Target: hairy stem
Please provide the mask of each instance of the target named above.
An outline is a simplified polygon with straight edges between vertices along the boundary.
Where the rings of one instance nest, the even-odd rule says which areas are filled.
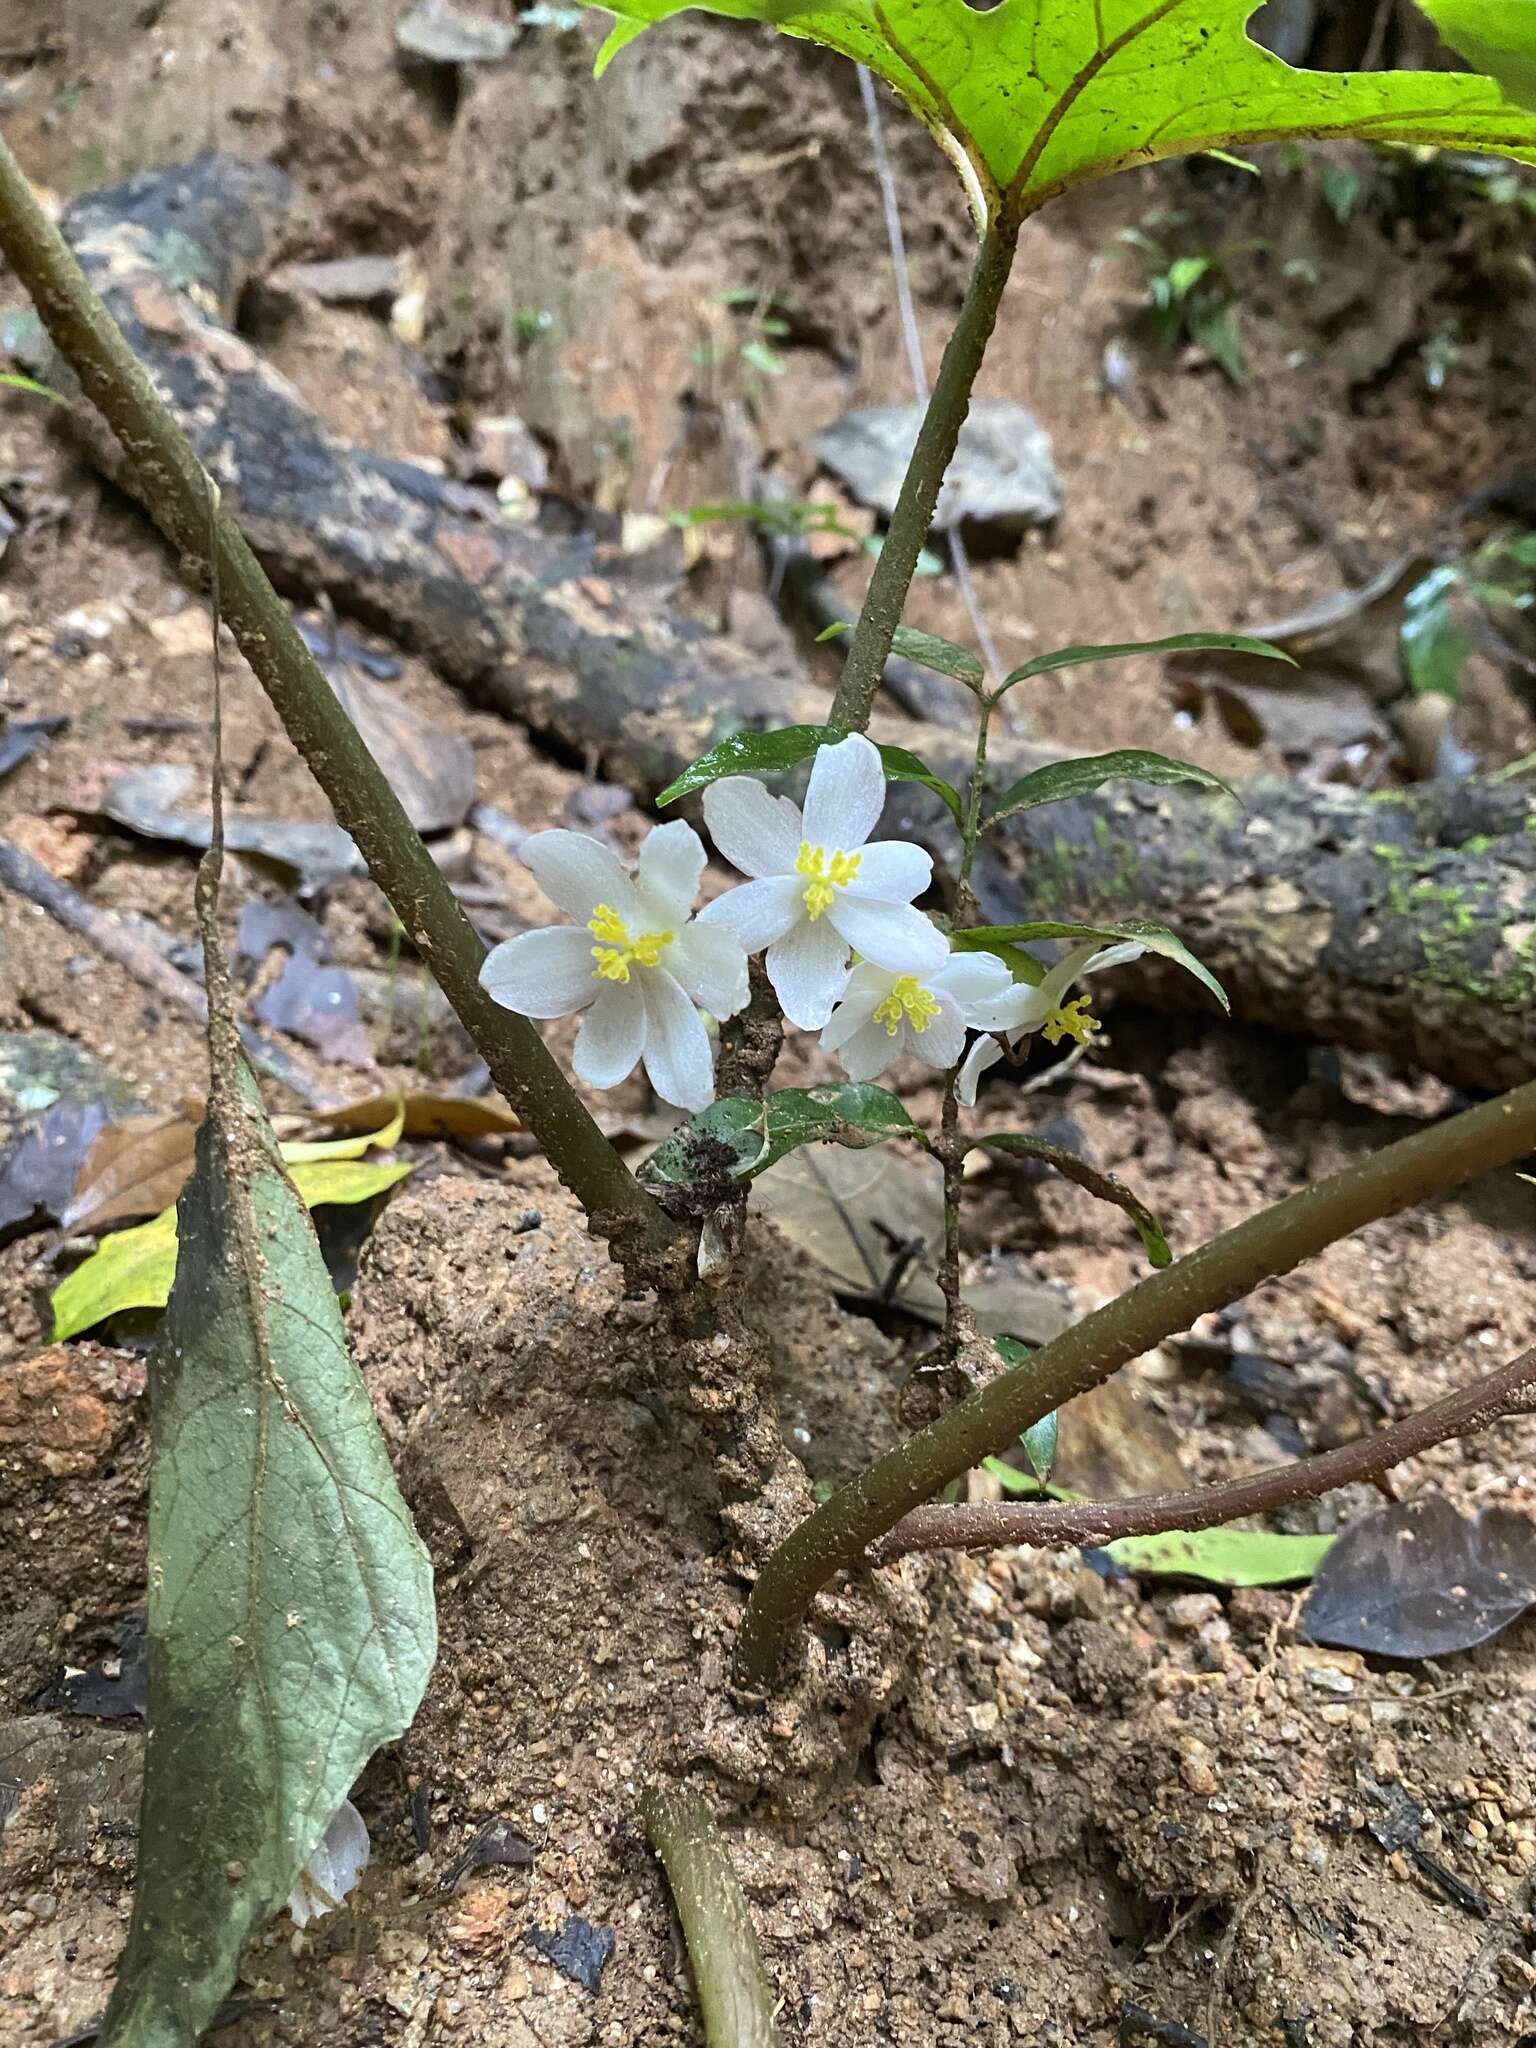
[[[647,1836],[665,1869],[681,1921],[701,2011],[707,2048],[778,2048],[779,2035],[774,2023],[775,2003],[742,1891],[710,1810],[698,1794],[676,1786],[660,1786],[645,1792],[640,1809]]]
[[[638,1186],[579,1100],[531,1023],[494,1003],[477,981],[485,949],[231,517],[208,518],[210,482],[185,437],[53,225],[46,219],[9,147],[0,139],[0,246],[88,397],[116,434],[133,468],[136,491],[187,564],[206,579],[216,566],[224,616],[293,741],[493,1075],[497,1085],[620,1258],[639,1275],[655,1278],[667,1267],[682,1234]]]
[[[791,1634],[821,1587],[912,1511],[989,1455],[999,1454],[1040,1419],[1167,1338],[1373,1220],[1395,1213],[1474,1175],[1504,1166],[1536,1146],[1536,1081],[1405,1139],[1246,1220],[1093,1313],[1016,1368],[998,1377],[854,1479],[797,1528],[768,1559],[751,1594],[738,1646],[737,1669],[742,1685],[761,1689],[772,1682]]]
[[[1529,1412],[1536,1389],[1536,1350],[1530,1350],[1494,1373],[1365,1438],[1292,1463],[1203,1488],[1105,1503],[1013,1502],[923,1506],[912,1511],[870,1549],[871,1560],[882,1565],[915,1551],[1017,1544],[1060,1550],[1102,1546],[1124,1537],[1201,1530],[1317,1497],[1348,1484],[1375,1481],[1394,1467],[1450,1438],[1474,1435],[1510,1414]]]
[[[862,731],[866,727],[922,548],[927,538],[938,496],[969,408],[972,388],[995,322],[1017,244],[1018,223],[1004,219],[991,224],[982,239],[962,310],[949,340],[863,606],[829,716],[829,724]]]

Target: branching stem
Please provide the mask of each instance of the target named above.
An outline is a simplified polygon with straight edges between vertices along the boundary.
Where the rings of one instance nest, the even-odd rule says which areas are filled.
[[[924,1506],[908,1514],[870,1550],[872,1560],[883,1565],[911,1552],[1015,1544],[1061,1550],[1102,1546],[1124,1537],[1201,1530],[1319,1497],[1348,1484],[1374,1481],[1396,1466],[1451,1438],[1474,1435],[1508,1415],[1531,1411],[1536,1395],[1536,1350],[1529,1350],[1496,1372],[1367,1437],[1311,1457],[1204,1488],[1104,1503],[1010,1502]]]
[[[212,526],[224,616],[293,742],[361,851],[373,876],[512,1106],[632,1275],[654,1281],[670,1273],[683,1235],[636,1183],[572,1089],[531,1023],[494,1003],[478,983],[484,948],[388,782],[341,706],[234,521],[221,511]],[[57,348],[121,443],[131,465],[134,490],[194,573],[209,578],[209,480],[188,441],[52,223],[47,220],[9,148],[0,138],[0,250],[30,295]]]
[[[641,1814],[649,1841],[665,1868],[682,1925],[699,2002],[707,2048],[778,2048],[779,2034],[774,2022],[775,2003],[741,1887],[711,1812],[701,1797],[688,1789],[669,1785],[652,1788],[641,1799]]]
[[[1240,1298],[1367,1223],[1391,1215],[1465,1179],[1504,1166],[1536,1146],[1536,1081],[1401,1141],[1248,1219],[1120,1296],[960,1403],[853,1480],[793,1531],[765,1563],[749,1602],[737,1651],[738,1678],[749,1689],[770,1686],[792,1634],[820,1588],[911,1512],[989,1455],[1000,1454],[1040,1419],[1197,1319]]]

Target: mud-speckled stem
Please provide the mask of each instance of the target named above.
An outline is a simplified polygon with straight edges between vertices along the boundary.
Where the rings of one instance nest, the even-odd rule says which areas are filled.
[[[768,1558],[751,1594],[738,1646],[736,1671],[743,1686],[761,1690],[772,1683],[790,1638],[820,1588],[911,1512],[989,1455],[999,1454],[1040,1419],[1169,1337],[1371,1221],[1396,1213],[1447,1187],[1511,1162],[1536,1146],[1536,1081],[1391,1145],[1371,1157],[1262,1211],[1118,1297],[953,1408],[848,1484],[796,1529]]]
[[[344,711],[234,521],[220,513],[213,526],[224,617],[298,749],[505,1096],[619,1257],[637,1278],[653,1280],[672,1270],[683,1235],[639,1187],[571,1088],[531,1023],[494,1003],[478,983],[484,948],[388,782]],[[46,219],[9,147],[0,138],[0,250],[30,295],[56,346],[122,445],[133,467],[135,487],[156,522],[194,571],[207,576],[209,546],[209,481],[195,453],[53,224]]]
[[[829,716],[831,725],[865,730],[922,549],[927,539],[939,493],[969,409],[972,391],[997,315],[1014,256],[1019,229],[1015,220],[996,220],[983,235],[962,309],[945,351],[896,504],[870,582]]]
[[[649,1841],[665,1868],[683,1930],[709,2048],[779,2048],[774,1999],[741,1887],[710,1810],[698,1794],[677,1786],[657,1786],[642,1796],[641,1814]]]
[[[1506,1416],[1530,1412],[1536,1389],[1536,1350],[1530,1350],[1495,1372],[1366,1437],[1307,1458],[1203,1488],[1108,1502],[1008,1501],[923,1506],[908,1514],[870,1550],[873,1562],[885,1564],[911,1552],[1017,1544],[1060,1550],[1103,1546],[1123,1538],[1206,1529],[1322,1496],[1346,1485],[1377,1480],[1398,1465],[1451,1438],[1473,1436]]]

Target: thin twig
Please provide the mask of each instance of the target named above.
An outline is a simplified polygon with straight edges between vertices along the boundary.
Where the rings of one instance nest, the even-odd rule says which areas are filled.
[[[509,1101],[636,1280],[652,1284],[674,1280],[686,1269],[684,1235],[638,1185],[573,1090],[531,1022],[496,1004],[478,982],[486,950],[232,518],[221,511],[213,522],[223,614],[300,754],[322,785],[338,821],[356,842],[372,874]],[[125,450],[139,496],[192,571],[209,571],[208,476],[180,427],[35,196],[9,148],[0,139],[0,251],[29,293],[56,346]]]
[[[711,1812],[699,1794],[677,1786],[657,1786],[642,1796],[640,1809],[647,1836],[666,1871],[682,1927],[703,2020],[706,2048],[778,2048],[776,2006],[741,1887]]]
[[[1459,1182],[1506,1165],[1536,1146],[1536,1081],[1406,1138],[1249,1218],[1091,1314],[1012,1370],[996,1378],[843,1486],[769,1555],[749,1600],[736,1655],[739,1681],[752,1689],[771,1684],[792,1633],[822,1586],[947,1485],[991,1455],[1000,1454],[1040,1419],[1200,1317],[1229,1304],[1366,1224],[1407,1208]]]
[[[916,1551],[1018,1544],[1057,1550],[1100,1547],[1125,1537],[1201,1530],[1319,1497],[1351,1483],[1374,1482],[1394,1467],[1451,1438],[1473,1436],[1508,1415],[1531,1411],[1536,1379],[1535,1348],[1486,1377],[1365,1438],[1298,1461],[1203,1488],[1105,1503],[1009,1502],[923,1506],[906,1515],[870,1552],[880,1564]]]
[[[856,66],[896,284],[899,316],[915,400],[926,405],[930,395],[920,333],[916,317],[894,171],[886,144],[881,112],[874,81],[866,65]],[[968,551],[957,523],[947,538],[956,577],[977,644],[994,679],[1000,679],[1005,671],[974,583]]]
[[[0,835],[0,884],[31,902],[124,969],[152,993],[206,1028],[208,1013],[205,991],[189,976],[180,971],[116,917],[95,907],[9,839]],[[328,1107],[331,1099],[284,1051],[250,1026],[240,1026],[241,1041],[255,1068],[287,1089],[308,1108]]]

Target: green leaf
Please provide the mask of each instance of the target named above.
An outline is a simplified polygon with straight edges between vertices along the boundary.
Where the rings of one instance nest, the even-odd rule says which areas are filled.
[[[1323,166],[1320,176],[1321,191],[1326,205],[1339,225],[1343,227],[1348,225],[1360,197],[1361,181],[1358,171],[1348,166],[1330,163]]]
[[[178,1209],[172,1207],[145,1224],[111,1233],[91,1256],[62,1281],[52,1296],[54,1316],[53,1342],[66,1340],[126,1309],[161,1309],[169,1299],[177,1267]],[[334,1142],[343,1149],[339,1157],[327,1144],[328,1157],[302,1159],[290,1169],[291,1183],[308,1207],[353,1205],[370,1200],[414,1171],[412,1162],[363,1163],[354,1156],[362,1141],[351,1139]],[[286,1147],[289,1152],[313,1152],[317,1147]],[[384,1134],[370,1134],[365,1143],[377,1144]]]
[[[1164,785],[1185,782],[1199,784],[1237,799],[1237,793],[1222,778],[1202,768],[1144,750],[1128,749],[1101,755],[1054,762],[1023,776],[1005,791],[983,826],[984,830],[1024,810],[1085,795],[1110,781],[1125,780]]]
[[[849,727],[794,725],[760,733],[746,732],[727,737],[681,773],[656,799],[658,809],[725,777],[741,774],[770,774],[784,772],[815,754],[824,745],[835,744],[849,736]],[[918,757],[902,747],[879,745],[878,749],[887,781],[918,781],[942,799],[958,824],[963,813],[958,793],[924,765]]]
[[[103,2048],[190,2048],[227,1992],[246,1941],[279,1909],[369,1755],[406,1731],[422,1697],[436,1650],[430,1564],[398,1492],[366,1390],[348,1352],[335,1296],[306,1213],[282,1167],[251,1071],[232,1042],[233,1024],[215,1021],[215,1077],[195,1170],[181,1201],[181,1268],[151,1365],[148,1735],[133,1920],[99,2038]]]
[[[1005,926],[959,928],[950,935],[955,950],[986,950],[1006,957],[1005,948],[1053,938],[1074,941],[1100,940],[1107,945],[1120,941],[1134,941],[1154,953],[1174,961],[1201,981],[1215,996],[1224,1010],[1231,1010],[1227,996],[1216,977],[1197,959],[1174,933],[1162,926],[1136,918],[1103,925],[1043,921]]]
[[[710,1183],[749,1181],[798,1147],[811,1142],[830,1142],[859,1150],[895,1137],[926,1143],[926,1138],[894,1094],[873,1084],[849,1082],[801,1090],[774,1091],[760,1103],[731,1097],[713,1103],[663,1142],[640,1169],[638,1179],[652,1189],[709,1187]]]
[[[982,663],[972,652],[946,639],[903,625],[897,625],[892,643],[892,652],[932,671],[949,676],[974,690],[979,690],[986,676]],[[839,620],[826,627],[817,637],[818,643],[829,641],[853,630],[849,622]]]
[[[1528,110],[1536,109],[1536,9],[1531,0],[1418,0],[1446,42],[1478,71],[1497,81],[1508,101]]]
[[[1125,1571],[1145,1575],[1200,1579],[1232,1587],[1272,1586],[1309,1581],[1336,1538],[1332,1535],[1302,1535],[1219,1527],[1197,1532],[1167,1532],[1150,1536],[1121,1538],[1105,1547],[1108,1556]]]
[[[1399,645],[1404,672],[1412,689],[1417,693],[1442,695],[1454,701],[1460,700],[1462,673],[1472,645],[1455,615],[1452,602],[1460,581],[1455,568],[1441,564],[1422,579],[1405,595],[1399,633]]]
[[[1070,1150],[1029,1134],[994,1133],[977,1142],[979,1148],[1040,1160],[1093,1195],[1120,1208],[1136,1226],[1151,1265],[1160,1268],[1171,1264],[1172,1254],[1161,1225],[1154,1213],[1116,1176],[1096,1168]]]
[[[1210,633],[1184,633],[1149,641],[1095,645],[1075,645],[1033,658],[1010,673],[1004,680],[999,693],[1043,673],[1123,657],[1205,651],[1226,651],[1279,660],[1295,666],[1293,657],[1269,643],[1241,635]]]
[[[712,13],[762,22],[836,50],[886,79],[930,130],[960,172],[977,219],[1025,217],[1059,192],[1126,167],[1167,157],[1301,137],[1355,136],[1536,159],[1536,117],[1512,105],[1491,80],[1429,71],[1346,74],[1295,71],[1251,41],[1244,30],[1254,0],[1012,0],[988,10],[957,0],[605,0],[617,20],[599,58],[599,70],[639,32],[694,5]],[[1492,35],[1484,22],[1481,41],[1508,76],[1502,31]]]
[[[1184,310],[1185,322],[1192,340],[1201,347],[1232,384],[1241,387],[1247,383],[1247,372],[1235,310],[1229,303],[1213,302],[1208,295],[1199,295],[1188,302]]]
[[[1054,1410],[1024,1432],[1020,1441],[1030,1462],[1039,1490],[1047,1489],[1058,1446],[1058,1413]],[[1005,1334],[994,1336],[994,1346],[1007,1367],[1012,1368],[1025,1364],[1033,1352],[1033,1347],[1018,1338]],[[998,1476],[1006,1491],[1022,1490],[1023,1475],[1002,1460],[986,1459],[983,1467]]]
[[[68,403],[62,394],[28,376],[17,373],[0,373],[0,388],[16,390],[30,395],[39,396],[61,405]]]

